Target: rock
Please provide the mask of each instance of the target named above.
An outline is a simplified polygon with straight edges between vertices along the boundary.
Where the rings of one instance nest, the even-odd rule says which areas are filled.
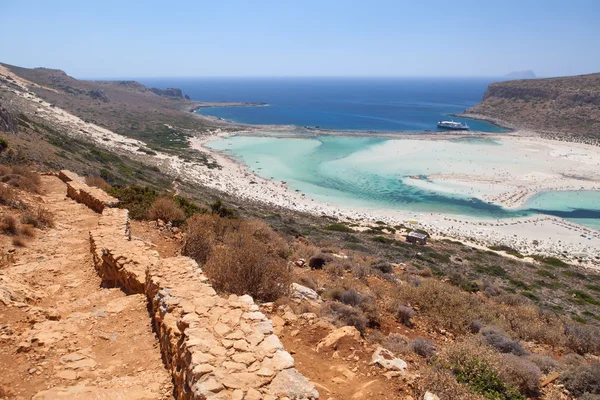
[[[330,333],[322,340],[318,344],[316,349],[318,353],[322,348],[331,348],[335,349],[340,340],[344,338],[350,338],[356,341],[360,341],[360,333],[355,327],[351,326],[345,326],[335,330]]]
[[[378,347],[374,353],[372,357],[372,364],[377,365],[387,370],[398,371],[404,372],[407,367],[407,363],[405,361],[395,357],[393,353],[386,349],[382,347]]]
[[[287,397],[291,399],[319,399],[319,393],[311,382],[305,377],[298,372],[294,367],[280,372],[273,380],[269,386],[267,386],[267,390],[270,395],[281,397]]]
[[[301,268],[306,266],[306,260],[303,258],[297,259],[299,260],[294,261],[294,265]]]
[[[440,400],[438,396],[428,391],[427,390],[424,396],[423,400]]]
[[[300,299],[316,300],[320,297],[314,290],[296,283],[292,283],[291,288],[291,292],[290,297]]]
[[[541,387],[544,387],[556,380],[559,376],[560,375],[556,372],[554,372],[543,380],[541,384]]]

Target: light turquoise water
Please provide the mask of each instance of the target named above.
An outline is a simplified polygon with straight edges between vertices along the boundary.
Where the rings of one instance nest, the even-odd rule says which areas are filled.
[[[510,210],[475,199],[470,200],[464,189],[453,183],[439,183],[429,186],[427,180],[410,180],[410,176],[452,172],[468,174],[479,168],[531,168],[539,166],[540,161],[528,155],[519,158],[512,154],[507,158],[507,151],[497,151],[503,144],[492,139],[477,137],[444,141],[394,140],[378,137],[321,136],[316,138],[283,138],[236,136],[208,143],[208,147],[225,152],[233,158],[249,167],[251,171],[264,178],[285,181],[291,189],[300,191],[311,198],[348,207],[400,209],[418,212],[437,212],[489,219],[524,216],[539,213],[555,215],[594,227],[600,227],[600,192],[559,192],[543,193],[531,199],[522,210]],[[492,192],[499,189],[491,186],[478,189]]]

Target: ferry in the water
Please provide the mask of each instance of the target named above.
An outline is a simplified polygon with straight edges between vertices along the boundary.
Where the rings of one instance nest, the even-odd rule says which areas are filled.
[[[437,123],[437,127],[439,128],[453,130],[470,130],[469,126],[465,123],[465,124],[451,120],[452,121],[440,121]]]

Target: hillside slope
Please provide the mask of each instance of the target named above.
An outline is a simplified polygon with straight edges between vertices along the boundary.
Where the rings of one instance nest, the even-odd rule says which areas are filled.
[[[568,77],[507,81],[490,84],[484,96],[483,101],[465,112],[464,116],[483,117],[517,128],[531,129],[543,133],[552,133],[561,136],[582,139],[587,141],[600,139],[600,73]]]

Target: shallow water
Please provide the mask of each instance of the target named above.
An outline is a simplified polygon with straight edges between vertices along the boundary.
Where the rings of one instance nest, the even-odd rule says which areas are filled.
[[[373,209],[399,209],[417,212],[432,212],[487,219],[494,219],[524,216],[541,213],[559,216],[593,227],[598,227],[600,219],[600,192],[587,191],[542,193],[531,199],[522,209],[510,210],[470,197],[476,193],[483,194],[495,193],[503,189],[496,185],[474,184],[416,179],[415,176],[442,173],[468,174],[479,168],[494,168],[500,173],[517,169],[533,170],[540,168],[547,159],[526,153],[520,156],[509,149],[498,149],[505,144],[491,139],[477,137],[450,141],[402,140],[373,137],[322,136],[315,138],[283,138],[236,136],[207,143],[210,148],[223,151],[233,158],[249,167],[251,171],[264,178],[287,182],[289,189],[300,191],[310,198],[343,206]]]

